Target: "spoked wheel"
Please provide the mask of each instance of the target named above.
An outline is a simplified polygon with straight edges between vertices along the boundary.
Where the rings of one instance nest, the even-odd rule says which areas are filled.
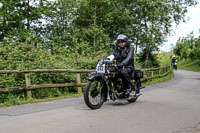
[[[131,93],[128,99],[126,100],[129,102],[135,102],[136,101],[138,97],[138,96],[136,95],[140,93],[141,81],[140,80],[136,80],[135,83],[134,88],[135,86],[135,90],[132,92]]]
[[[92,109],[97,109],[101,107],[104,102],[105,96],[104,98],[103,87],[103,83],[102,83],[99,81],[88,81],[84,90],[84,99],[87,106]]]

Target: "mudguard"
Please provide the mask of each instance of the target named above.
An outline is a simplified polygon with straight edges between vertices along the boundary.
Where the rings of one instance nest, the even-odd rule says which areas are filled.
[[[132,73],[131,78],[132,80],[137,79],[143,78],[143,73],[141,69],[139,68],[135,68],[134,72]]]
[[[108,90],[107,85],[102,76],[104,75],[96,74],[93,73],[89,75],[88,80],[91,81],[98,81],[102,83],[103,83],[103,87],[101,92],[102,94],[103,96],[104,94],[104,101],[107,101],[108,94]]]
[[[140,68],[135,68],[134,75],[136,78],[143,78],[143,73]]]
[[[102,76],[99,74],[91,74],[88,78],[88,80],[93,81],[98,80],[96,81],[101,81],[102,80]]]

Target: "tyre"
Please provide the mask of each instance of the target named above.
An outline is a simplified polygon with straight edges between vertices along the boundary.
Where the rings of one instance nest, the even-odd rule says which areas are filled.
[[[137,94],[140,93],[141,83],[140,79],[139,79],[136,81],[135,88]]]
[[[88,83],[87,83],[85,88],[84,89],[84,99],[85,103],[89,108],[93,109],[97,109],[101,107],[105,100],[105,96],[104,93],[106,92],[103,92],[103,83],[102,83],[99,81],[88,81]]]
[[[135,102],[137,100],[138,96],[135,95],[140,93],[141,81],[140,80],[136,80],[135,83],[134,88],[135,86],[135,91],[131,92],[131,93],[128,99],[126,100],[129,102]]]
[[[177,65],[175,65],[175,69],[177,72]]]

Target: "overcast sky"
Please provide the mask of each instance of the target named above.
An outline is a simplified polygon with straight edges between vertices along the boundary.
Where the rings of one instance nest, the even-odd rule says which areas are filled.
[[[182,23],[178,25],[179,26],[173,28],[174,32],[173,35],[167,38],[168,42],[166,42],[164,46],[160,47],[161,51],[166,51],[166,52],[171,50],[171,44],[175,45],[177,40],[178,40],[179,37],[185,37],[190,33],[193,31],[194,32],[194,36],[197,37],[200,35],[200,4],[199,2],[196,6],[190,7],[188,9],[187,17],[190,19],[186,22],[188,23]]]

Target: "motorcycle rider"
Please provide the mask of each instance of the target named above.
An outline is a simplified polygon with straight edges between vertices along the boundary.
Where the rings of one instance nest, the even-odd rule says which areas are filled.
[[[111,55],[106,58],[113,61],[115,59],[117,64],[117,68],[122,71],[120,71],[120,75],[122,78],[122,80],[124,88],[125,94],[128,96],[131,92],[132,91],[131,87],[131,82],[130,75],[133,73],[134,69],[134,50],[133,46],[130,45],[128,41],[128,37],[125,35],[122,34],[118,35],[116,42],[116,47],[114,51]]]
[[[177,60],[175,56],[173,56],[171,62],[171,64],[174,68],[175,69],[177,70]]]

